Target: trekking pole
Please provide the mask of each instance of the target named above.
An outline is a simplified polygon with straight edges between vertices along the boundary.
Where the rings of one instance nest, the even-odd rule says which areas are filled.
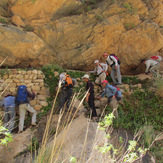
[[[2,65],[6,60],[8,56],[2,61],[2,63],[0,65],[1,67]]]

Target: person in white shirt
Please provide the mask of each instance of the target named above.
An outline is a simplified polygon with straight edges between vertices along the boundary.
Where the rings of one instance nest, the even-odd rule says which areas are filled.
[[[144,60],[143,58],[142,63],[143,63],[147,66],[146,67],[145,73],[148,74],[149,72],[152,73],[153,76],[156,77],[158,77],[156,76],[160,74],[159,73],[160,63],[156,61],[152,60]]]
[[[108,65],[103,63],[99,63],[99,60],[95,60],[94,62],[95,66],[95,69],[93,71],[89,71],[89,73],[94,73],[98,76],[95,81],[96,84],[99,85],[100,85],[102,81],[106,79],[107,69],[108,69]]]
[[[103,56],[105,60],[106,58],[106,63],[111,66],[112,70],[111,71],[111,77],[114,83],[114,85],[121,85],[122,83],[121,79],[120,64],[119,66],[120,63],[117,57],[115,56],[113,55],[115,54],[108,55],[110,54],[104,53]],[[116,73],[117,77],[118,82],[116,81],[115,75]]]

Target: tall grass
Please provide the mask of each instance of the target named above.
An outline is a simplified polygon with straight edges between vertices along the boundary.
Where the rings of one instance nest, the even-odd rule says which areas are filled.
[[[155,82],[156,90],[156,94],[162,98],[163,100],[163,78],[159,76],[160,77],[156,78]]]

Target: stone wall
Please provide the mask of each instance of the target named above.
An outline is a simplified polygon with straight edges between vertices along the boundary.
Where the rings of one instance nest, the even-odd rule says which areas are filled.
[[[43,106],[47,106],[48,104],[46,101],[46,97],[50,96],[49,95],[49,91],[48,87],[45,87],[44,84],[44,75],[42,71],[40,70],[27,70],[29,71],[21,70],[11,69],[6,72],[4,71],[6,70],[1,70],[0,85],[0,93],[4,92],[1,97],[1,99],[8,94],[16,95],[18,86],[21,85],[26,85],[29,92],[31,92],[31,90],[34,90],[36,92],[36,96],[35,99],[30,101],[31,106],[33,106],[35,110],[39,111],[42,107]],[[6,73],[4,74],[4,76],[2,72]]]

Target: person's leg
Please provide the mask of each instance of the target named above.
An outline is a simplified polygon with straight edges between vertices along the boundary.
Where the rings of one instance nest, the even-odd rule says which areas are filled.
[[[93,98],[89,98],[88,105],[89,103],[89,107],[93,110],[92,111],[91,117],[97,117],[96,109],[95,108],[94,99]]]
[[[118,64],[117,69],[116,71],[117,73],[118,84],[122,84],[121,77],[120,66]]]
[[[64,105],[66,101],[66,94],[67,94],[65,90],[61,90],[60,94],[59,105],[59,112]]]
[[[31,104],[26,104],[26,109],[30,112],[32,113],[32,125],[36,125],[36,117],[37,113],[35,109],[34,108],[29,105]]]
[[[9,114],[8,107],[5,107],[4,110],[4,127],[8,129],[9,118]]]
[[[117,82],[115,78],[115,71],[116,73],[115,65],[113,65],[112,68],[111,73],[111,77],[113,81],[114,84],[117,84]]]
[[[69,109],[71,102],[71,97],[73,93],[73,92],[72,88],[68,89],[67,90],[66,99],[67,109]]]
[[[101,83],[101,82],[105,80],[106,78],[106,73],[104,71],[100,76],[100,85]]]
[[[154,65],[154,66],[150,68],[150,71],[154,77],[158,77],[156,76],[160,74],[159,73],[160,64],[156,64],[158,65]]]
[[[95,81],[95,84],[100,85],[101,84],[100,81],[100,76],[98,76]]]
[[[26,112],[26,107],[25,109],[26,104],[20,104],[19,107],[19,117],[20,115],[19,122],[19,132],[23,131],[24,123],[25,116]]]
[[[10,133],[14,128],[15,120],[15,107],[11,107],[9,108],[10,114],[9,113],[10,118],[9,125],[9,129]]]
[[[112,97],[109,101],[110,101],[109,104],[110,107],[113,111],[114,116],[117,118],[118,118],[118,110],[117,112],[118,104],[116,98],[113,99]]]

